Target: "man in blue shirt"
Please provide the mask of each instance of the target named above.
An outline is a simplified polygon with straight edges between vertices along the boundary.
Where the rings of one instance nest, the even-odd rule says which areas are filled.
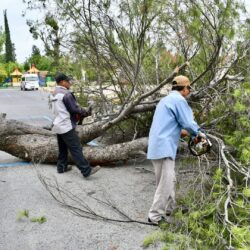
[[[172,84],[172,90],[169,95],[163,98],[157,105],[153,119],[149,135],[148,149],[147,158],[151,160],[154,167],[156,179],[156,191],[154,197],[153,203],[150,209],[148,217],[149,222],[157,224],[161,221],[166,219],[166,215],[170,215],[175,207],[175,184],[176,180],[175,173],[175,161],[177,149],[180,137],[182,133],[186,135],[188,133],[195,136],[198,134],[205,139],[205,134],[201,133],[197,124],[194,120],[193,113],[185,98],[188,96],[191,90],[190,82],[187,77],[181,75],[174,78]]]

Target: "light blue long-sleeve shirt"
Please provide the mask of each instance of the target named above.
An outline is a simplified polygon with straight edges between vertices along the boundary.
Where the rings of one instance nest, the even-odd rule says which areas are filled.
[[[199,128],[193,117],[193,113],[185,98],[177,91],[171,91],[169,95],[163,98],[158,104],[156,108],[151,127],[149,135],[148,147],[147,158],[152,160],[165,158],[168,157],[175,159],[182,128],[187,130],[191,135],[197,135]]]

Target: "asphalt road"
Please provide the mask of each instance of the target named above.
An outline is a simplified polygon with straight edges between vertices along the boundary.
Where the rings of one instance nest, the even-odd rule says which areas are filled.
[[[117,250],[137,250],[142,249],[142,244],[145,237],[156,229],[150,226],[133,223],[113,223],[106,221],[97,221],[76,216],[56,202],[43,187],[37,176],[37,171],[52,181],[57,180],[59,186],[64,188],[81,199],[95,211],[111,218],[117,218],[117,213],[103,204],[96,202],[95,198],[112,201],[120,209],[134,219],[142,221],[147,221],[147,213],[153,198],[154,188],[154,177],[150,163],[146,161],[139,162],[132,161],[128,164],[102,169],[88,180],[82,178],[78,170],[74,167],[72,171],[61,175],[57,174],[55,166],[51,165],[40,165],[36,166],[24,162],[3,152],[0,152],[0,250]],[[51,123],[52,115],[48,105],[48,93],[36,91],[10,90],[0,90],[0,113],[7,113],[7,118],[16,119],[39,126]],[[30,218],[44,216],[48,220],[42,224],[31,222]],[[24,210],[29,210],[29,218],[24,218],[17,220],[18,213]],[[161,249],[160,245],[156,244],[147,249]]]
[[[14,119],[23,121],[30,124],[41,126],[50,124],[53,118],[52,112],[49,108],[49,104],[48,99],[49,93],[40,90],[38,91],[20,91],[20,89],[0,89],[0,113],[6,113],[8,119]]]

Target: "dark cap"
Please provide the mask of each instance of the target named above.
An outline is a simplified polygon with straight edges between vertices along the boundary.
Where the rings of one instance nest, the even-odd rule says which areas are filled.
[[[58,83],[64,80],[66,81],[70,81],[69,82],[73,80],[73,77],[72,76],[68,76],[62,73],[57,73],[57,75],[55,77],[56,83]]]

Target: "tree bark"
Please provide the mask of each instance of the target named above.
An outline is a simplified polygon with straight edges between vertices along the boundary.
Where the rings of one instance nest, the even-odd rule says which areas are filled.
[[[0,150],[27,161],[43,163],[56,163],[58,151],[56,136],[53,132],[14,120],[0,119]],[[125,161],[132,157],[136,157],[139,155],[145,155],[147,147],[147,138],[141,138],[133,141],[102,147],[94,147],[86,146],[83,150],[84,155],[91,165],[109,165],[118,161]],[[91,128],[90,125],[83,129],[86,133],[80,133],[81,140],[87,142],[94,138],[94,134],[99,134],[101,127],[97,124]],[[72,161],[71,156],[68,161]]]

